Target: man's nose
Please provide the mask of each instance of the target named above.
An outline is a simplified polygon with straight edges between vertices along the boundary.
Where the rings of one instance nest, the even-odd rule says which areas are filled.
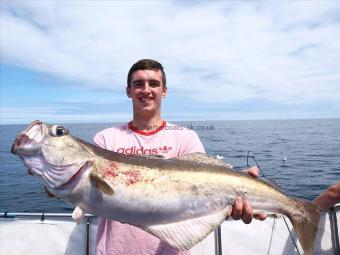
[[[143,87],[142,85],[142,91],[145,92],[150,92],[150,87],[148,82],[145,82]]]

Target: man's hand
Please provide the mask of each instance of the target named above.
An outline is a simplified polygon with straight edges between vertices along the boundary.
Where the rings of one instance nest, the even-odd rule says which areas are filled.
[[[252,206],[250,202],[246,200],[244,200],[240,197],[237,197],[234,204],[231,216],[235,220],[242,219],[242,220],[245,224],[249,224],[254,216],[256,219],[262,220],[266,219],[267,215],[263,213],[253,216],[253,211]],[[249,174],[249,175],[255,178],[259,178],[259,169],[256,167],[252,167],[244,171]]]

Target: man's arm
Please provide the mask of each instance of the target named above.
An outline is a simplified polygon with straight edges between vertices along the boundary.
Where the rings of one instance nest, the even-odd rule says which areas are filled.
[[[322,211],[326,211],[337,203],[339,203],[340,201],[340,183],[336,183],[336,184],[330,186],[316,198],[315,197],[314,202],[318,205],[319,205],[322,210]]]

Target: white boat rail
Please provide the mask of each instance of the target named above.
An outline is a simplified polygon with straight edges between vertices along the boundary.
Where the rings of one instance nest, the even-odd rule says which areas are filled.
[[[47,249],[49,254],[80,254],[91,255],[95,253],[95,239],[96,233],[97,217],[90,214],[85,215],[83,223],[79,225],[73,222],[71,213],[51,213],[5,212],[0,214],[0,254],[46,254]],[[299,243],[297,249],[294,246],[288,231],[282,219],[274,219],[270,218],[262,222],[258,221],[253,221],[249,226],[239,221],[228,221],[224,223],[212,234],[191,250],[192,255],[209,255],[244,254],[303,254]],[[340,255],[339,242],[339,232],[338,219],[340,212],[340,204],[338,204],[327,213],[322,215],[319,227],[318,240],[314,254]],[[38,238],[44,238],[44,242],[51,242],[50,246],[33,244],[35,234]],[[296,235],[293,236],[296,242]],[[29,253],[33,248],[34,252]],[[46,233],[36,233],[42,231]],[[57,239],[61,239],[60,243]],[[18,247],[13,251],[14,247]]]

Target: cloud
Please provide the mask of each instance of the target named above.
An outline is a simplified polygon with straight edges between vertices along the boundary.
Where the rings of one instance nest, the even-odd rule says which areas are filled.
[[[295,103],[319,100],[340,100],[340,76],[340,5],[337,1],[289,2],[232,2],[218,1],[214,2],[184,3],[176,1],[114,2],[108,1],[84,2],[70,1],[5,1],[1,7],[1,54],[3,63],[19,66],[74,82],[80,86],[101,89],[121,89],[125,86],[126,74],[132,63],[141,58],[156,58],[165,65],[171,91],[184,93],[192,101],[219,104],[256,99],[269,99],[274,101]]]

